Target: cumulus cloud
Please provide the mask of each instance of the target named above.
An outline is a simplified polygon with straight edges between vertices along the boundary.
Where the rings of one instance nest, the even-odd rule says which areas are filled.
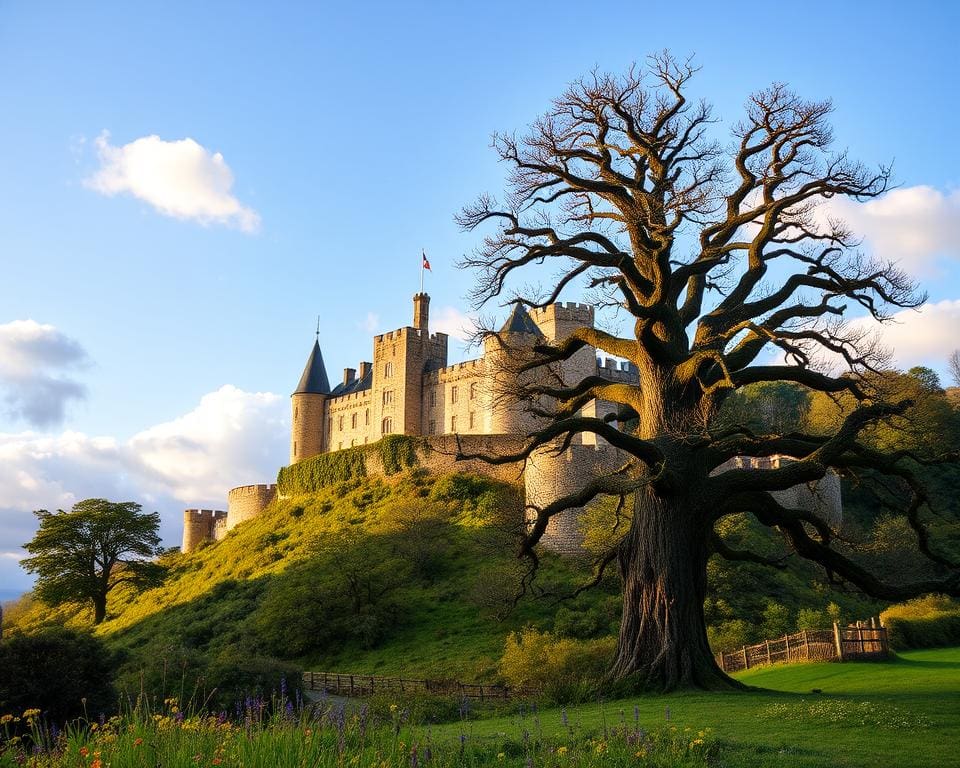
[[[233,174],[220,152],[213,153],[191,138],[166,141],[155,135],[142,137],[122,146],[110,145],[109,133],[105,131],[95,140],[101,168],[84,182],[89,188],[108,196],[127,193],[148,203],[162,214],[181,219],[192,219],[204,224],[216,223],[234,226],[247,233],[257,232],[261,217],[251,208],[243,205],[231,192],[234,180]]]
[[[903,310],[895,314],[890,322],[881,324],[869,317],[859,318],[850,322],[854,327],[876,333],[885,347],[891,351],[894,362],[903,369],[921,365],[942,369],[949,354],[960,346],[960,299],[929,303],[916,310]]]
[[[179,544],[184,507],[226,508],[226,492],[236,485],[270,482],[286,458],[289,427],[286,398],[270,393],[250,393],[228,385],[204,396],[196,407],[181,417],[150,427],[123,442],[112,437],[94,437],[75,432],[47,435],[30,432],[0,435],[0,576],[16,570],[16,557],[24,555],[21,545],[32,538],[36,524],[32,509],[68,509],[80,499],[95,497],[135,501],[161,514],[161,533],[167,546]],[[21,584],[28,585],[28,577],[20,573]]]
[[[825,211],[844,220],[853,232],[864,238],[867,249],[878,257],[899,262],[903,268],[913,273],[924,274],[934,271],[937,260],[944,258],[960,259],[960,189],[946,194],[932,187],[921,185],[893,190],[879,198],[860,203],[844,198],[833,198],[824,206]]]
[[[17,320],[0,325],[0,396],[10,417],[24,421],[34,427],[43,428],[62,424],[70,401],[84,399],[86,388],[69,374],[89,363],[86,352],[80,344],[51,325],[38,323],[33,320]]]

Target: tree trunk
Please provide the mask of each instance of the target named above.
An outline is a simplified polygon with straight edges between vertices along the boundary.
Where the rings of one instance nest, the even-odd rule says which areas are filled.
[[[93,624],[98,625],[104,621],[106,614],[106,607],[107,599],[105,594],[103,595],[93,595],[94,611],[94,619]]]
[[[681,688],[736,689],[744,687],[724,674],[719,668],[708,645],[703,610],[707,579],[706,565],[709,554],[706,538],[708,527],[704,525],[701,512],[705,500],[692,492],[665,499],[648,490],[637,493],[631,529],[621,545],[619,563],[623,586],[623,612],[616,658],[610,675],[615,679],[633,678],[644,687],[665,691]]]

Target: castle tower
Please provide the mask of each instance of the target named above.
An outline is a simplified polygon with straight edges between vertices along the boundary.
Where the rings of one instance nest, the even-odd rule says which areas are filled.
[[[498,332],[489,334],[484,339],[485,361],[487,378],[486,395],[491,416],[490,431],[495,434],[515,434],[528,431],[534,427],[534,418],[527,411],[526,405],[514,398],[524,381],[538,374],[519,371],[522,364],[531,358],[533,346],[546,340],[544,335],[528,314],[522,303],[517,302],[507,320]]]
[[[428,333],[429,319],[429,308],[430,298],[427,293],[422,292],[414,295],[414,316],[413,327]]]
[[[296,390],[291,396],[292,402],[292,419],[290,464],[322,453],[325,449],[325,405],[331,391],[318,340],[316,340]]]

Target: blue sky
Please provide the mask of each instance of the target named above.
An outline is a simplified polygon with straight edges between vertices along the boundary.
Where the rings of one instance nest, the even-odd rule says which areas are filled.
[[[472,277],[453,266],[478,238],[458,231],[451,216],[480,192],[501,190],[503,171],[488,148],[491,131],[523,129],[569,81],[595,67],[617,71],[661,48],[694,55],[703,68],[692,90],[715,104],[724,130],[738,118],[746,95],[774,80],[786,81],[804,96],[834,99],[837,143],[867,162],[893,162],[902,195],[869,214],[850,213],[872,245],[887,254],[893,247],[929,290],[935,312],[891,338],[904,366],[922,361],[939,367],[960,315],[960,156],[956,148],[959,6],[952,2],[812,2],[776,8],[761,3],[302,3],[48,3],[0,2],[0,352],[0,460],[0,585],[28,583],[15,568],[18,544],[32,535],[31,508],[63,506],[90,495],[124,496],[161,510],[168,542],[175,544],[182,507],[215,503],[232,483],[266,481],[286,459],[286,402],[310,348],[317,314],[330,377],[370,356],[370,334],[408,324],[422,247],[434,266],[427,278],[434,316],[456,327]],[[188,178],[161,189],[142,168],[159,154],[182,163]]]

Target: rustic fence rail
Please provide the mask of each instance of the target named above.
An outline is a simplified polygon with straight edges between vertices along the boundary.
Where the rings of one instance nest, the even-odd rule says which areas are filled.
[[[840,627],[835,623],[832,630],[807,630],[757,644],[743,647],[736,651],[717,654],[717,663],[724,672],[735,672],[771,664],[805,662],[810,661],[857,660],[886,658],[890,653],[886,629],[871,619],[869,623],[861,622],[845,627]]]
[[[488,684],[471,684],[448,680],[434,680],[329,672],[303,672],[304,687],[309,690],[324,691],[333,695],[352,697],[364,697],[382,693],[394,694],[421,693],[481,700],[506,700],[514,698],[529,698],[538,696],[541,692],[534,689],[520,689]]]

